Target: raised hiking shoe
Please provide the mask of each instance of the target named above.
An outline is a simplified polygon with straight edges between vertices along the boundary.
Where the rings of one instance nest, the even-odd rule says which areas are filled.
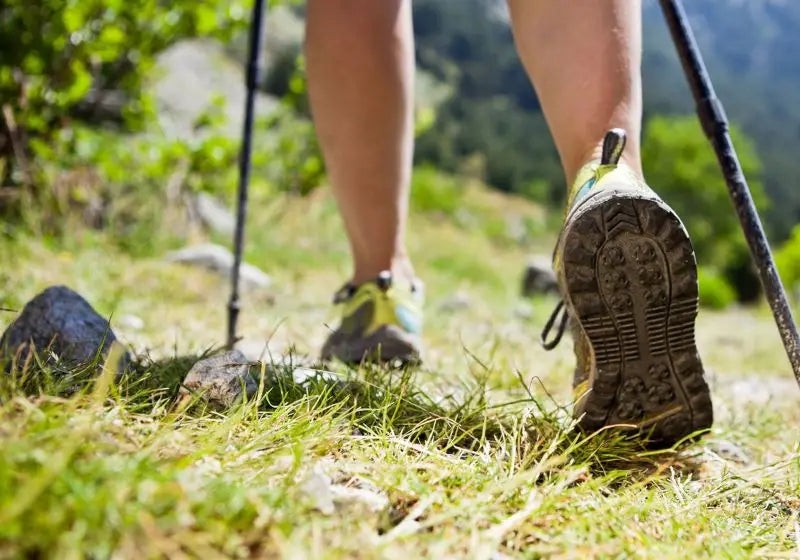
[[[342,318],[339,327],[330,334],[322,349],[321,356],[322,360],[338,359],[346,363],[377,362],[419,363],[420,359],[420,343],[419,338],[422,320],[423,289],[421,283],[410,283],[404,287],[394,280],[389,271],[381,273],[375,280],[356,285],[349,283],[342,287],[334,296],[334,304],[341,306]]]
[[[575,414],[582,429],[591,432],[608,425],[634,425],[643,437],[669,444],[712,426],[712,406],[694,336],[698,302],[698,281],[694,252],[688,235],[678,216],[629,169],[618,164],[625,142],[625,132],[616,128],[606,135],[601,162],[589,164],[581,172],[569,197],[567,217],[555,250],[554,265],[563,299],[541,336],[546,348],[553,348],[571,319],[577,362],[575,378]],[[556,322],[559,330],[553,343],[545,340]]]

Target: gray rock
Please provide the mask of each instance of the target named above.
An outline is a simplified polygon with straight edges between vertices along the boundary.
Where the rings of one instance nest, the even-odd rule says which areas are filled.
[[[749,457],[745,451],[738,445],[732,442],[725,440],[711,440],[706,443],[709,450],[724,459],[743,464],[750,464],[751,462]]]
[[[142,330],[145,326],[144,320],[137,316],[132,314],[125,314],[115,318],[114,322],[116,326],[123,329],[136,330],[134,331]]]
[[[233,350],[220,355],[214,356],[198,361],[187,374],[179,393],[180,398],[195,395],[199,395],[211,404],[220,407],[226,408],[242,401],[243,391],[248,399],[258,391],[258,384],[250,373],[250,369],[253,364],[238,350]]]
[[[61,364],[71,366],[92,363],[96,358],[99,350],[105,357],[117,339],[107,320],[98,314],[82,296],[64,286],[54,286],[46,289],[26,304],[19,316],[7,329],[0,339],[0,353],[11,357],[19,352],[19,360],[25,360],[32,345],[38,352],[47,349],[56,356]],[[123,368],[129,362],[129,356],[125,352],[118,367]]]
[[[206,243],[187,247],[167,254],[165,258],[169,262],[179,263],[204,268],[228,277],[232,274],[233,263],[234,259],[233,254],[226,248],[216,244]],[[258,268],[248,263],[242,263],[240,274],[243,289],[261,289],[269,287],[271,283],[271,277]]]
[[[516,306],[513,311],[515,317],[522,320],[526,321],[532,319],[534,316],[534,307],[528,302],[523,301]]]
[[[522,295],[528,297],[545,294],[554,293],[558,294],[558,287],[556,277],[549,258],[544,256],[535,256],[530,259],[525,270],[522,283]]]
[[[726,380],[724,386],[720,386],[720,391],[727,393],[729,402],[739,406],[749,404],[764,405],[789,401],[799,402],[796,382],[790,377],[782,378],[753,376],[734,380]]]
[[[470,308],[472,304],[472,301],[468,293],[462,292],[456,292],[440,302],[438,306],[440,310],[447,312],[454,312],[466,310]]]
[[[193,198],[193,205],[198,217],[205,227],[216,233],[223,235],[232,235],[235,227],[235,218],[228,208],[214,197],[204,192],[199,192]]]
[[[157,58],[157,73],[152,88],[156,102],[158,122],[167,136],[188,139],[196,136],[195,124],[200,116],[216,106],[223,117],[222,133],[232,138],[241,134],[243,115],[242,105],[246,90],[243,67],[227,55],[221,43],[204,39],[189,39],[179,41],[160,53]],[[279,105],[278,100],[259,92],[256,97],[256,115],[267,115]]]

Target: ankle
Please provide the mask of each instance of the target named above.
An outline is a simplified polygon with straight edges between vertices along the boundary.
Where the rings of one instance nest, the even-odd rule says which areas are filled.
[[[411,283],[415,283],[417,279],[413,266],[407,255],[399,255],[392,258],[390,262],[383,262],[371,264],[363,263],[365,264],[357,263],[352,278],[352,283],[357,285],[366,282],[372,281],[378,278],[379,274],[388,270],[392,273],[392,277],[397,281]]]

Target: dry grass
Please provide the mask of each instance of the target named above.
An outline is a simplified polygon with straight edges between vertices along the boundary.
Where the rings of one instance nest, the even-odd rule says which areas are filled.
[[[57,244],[11,237],[0,248],[0,307],[16,308],[47,285],[64,282],[85,295],[102,313],[111,314],[119,336],[143,356],[139,381],[93,385],[66,397],[63,382],[36,377],[23,386],[3,379],[0,399],[0,557],[286,557],[290,558],[555,557],[790,557],[800,554],[798,520],[800,485],[800,399],[766,310],[736,310],[701,315],[699,339],[714,390],[717,424],[703,442],[677,451],[649,452],[617,436],[601,434],[587,439],[572,432],[568,411],[571,345],[547,354],[536,345],[537,331],[554,300],[522,301],[516,294],[527,251],[548,252],[551,240],[543,237],[535,247],[488,239],[485,232],[429,213],[412,220],[410,246],[429,288],[426,364],[420,371],[338,370],[347,383],[297,386],[286,369],[266,381],[263,397],[224,413],[174,408],[171,393],[195,356],[223,341],[226,283],[205,272],[163,264],[157,258],[136,260],[114,250],[104,236],[83,231]],[[325,303],[347,274],[346,248],[331,201],[323,194],[304,200],[256,201],[248,255],[275,277],[269,293],[249,294],[243,318],[243,349],[252,355],[314,355],[332,320]],[[491,213],[504,213],[492,196]],[[14,315],[2,312],[0,326]]]

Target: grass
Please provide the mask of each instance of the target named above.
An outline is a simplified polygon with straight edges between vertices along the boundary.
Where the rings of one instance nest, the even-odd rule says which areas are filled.
[[[265,371],[258,397],[224,412],[176,400],[178,384],[196,358],[222,342],[227,283],[205,272],[162,263],[154,246],[150,258],[131,258],[102,234],[79,229],[58,242],[11,235],[0,246],[0,276],[0,308],[17,309],[45,286],[64,282],[83,294],[100,312],[111,316],[117,335],[138,354],[135,371],[119,381],[88,368],[65,378],[44,361],[0,380],[0,557],[106,558],[181,557],[331,558],[749,557],[796,557],[800,552],[800,453],[798,396],[768,312],[763,308],[701,313],[698,337],[714,392],[717,423],[700,443],[655,452],[612,432],[583,436],[573,431],[569,412],[570,344],[546,354],[534,341],[554,301],[550,297],[524,301],[517,296],[522,266],[529,251],[548,253],[553,237],[543,233],[521,239],[501,237],[495,220],[535,217],[540,209],[471,188],[469,221],[453,215],[449,197],[460,196],[450,184],[428,198],[411,223],[409,245],[429,289],[425,367],[414,371],[337,368],[341,382],[296,383],[287,364]],[[325,303],[347,274],[347,249],[330,197],[322,191],[306,199],[266,199],[255,193],[247,257],[274,276],[274,288],[249,295],[242,319],[242,350],[268,360],[291,353],[304,363],[313,358],[331,320]],[[0,327],[13,320],[13,313],[0,312]]]

